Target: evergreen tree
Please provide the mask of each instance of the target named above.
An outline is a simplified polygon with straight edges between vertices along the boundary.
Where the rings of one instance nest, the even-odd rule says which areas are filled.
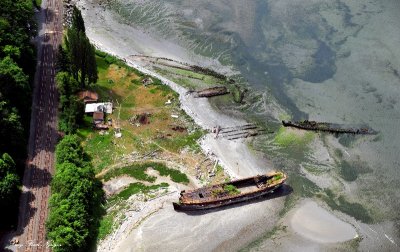
[[[73,9],[72,20],[72,26],[67,30],[66,45],[66,49],[68,56],[70,65],[70,69],[71,73],[75,79],[79,82],[82,88],[84,88],[86,84],[94,83],[97,82],[98,76],[96,63],[95,56],[95,48],[90,42],[85,33],[85,28],[83,19],[81,13],[75,5]]]
[[[82,88],[84,88],[86,84],[95,83],[98,77],[97,68],[95,58],[95,51],[94,47],[90,42],[86,35],[81,31],[77,30],[73,28],[69,28],[67,32],[66,44],[67,50],[71,64],[71,72],[75,79],[80,83]]]
[[[85,34],[85,28],[84,21],[82,17],[81,12],[76,6],[73,7],[72,20],[72,24],[71,28],[76,30]]]
[[[66,48],[69,60],[71,64],[70,67],[70,71],[76,81],[79,81],[79,77],[80,61],[82,56],[81,49],[79,34],[79,32],[75,29],[70,28],[68,29],[67,30],[67,35],[65,39],[66,43]]]
[[[58,90],[60,95],[60,99],[59,106],[60,106],[59,127],[60,130],[66,133],[74,133],[78,127],[79,124],[83,121],[84,111],[84,105],[82,101],[79,101],[75,94],[79,90],[79,85],[76,80],[72,78],[68,72],[59,72],[56,76],[56,82]]]
[[[63,49],[62,45],[59,45],[57,54],[56,69],[57,72],[68,71],[69,71],[70,67],[70,63],[67,52]]]
[[[88,66],[87,67],[87,71],[88,83],[96,83],[98,79],[97,62],[96,64],[95,50],[94,46],[91,44],[89,44],[87,48],[88,52],[87,53],[87,62]]]

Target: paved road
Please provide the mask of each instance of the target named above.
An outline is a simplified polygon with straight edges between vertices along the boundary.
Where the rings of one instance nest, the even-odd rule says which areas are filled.
[[[15,246],[9,246],[9,249],[16,251],[50,251],[51,249],[45,238],[45,224],[48,213],[48,201],[50,193],[50,189],[49,185],[54,169],[54,152],[58,134],[57,131],[57,118],[58,96],[55,84],[55,66],[57,49],[62,40],[62,0],[43,0],[42,8],[39,18],[40,22],[39,27],[40,29],[38,41],[38,67],[36,72],[32,108],[28,156],[28,162],[24,171],[23,186],[23,191],[20,202],[18,228],[16,233],[8,241],[18,239],[19,243]]]

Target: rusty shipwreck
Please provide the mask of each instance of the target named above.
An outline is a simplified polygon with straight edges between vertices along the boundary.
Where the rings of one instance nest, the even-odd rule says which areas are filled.
[[[371,129],[365,127],[361,128],[344,128],[336,126],[330,123],[304,120],[305,121],[294,121],[296,122],[288,121],[282,121],[283,126],[286,127],[292,127],[305,130],[316,131],[320,131],[339,134],[342,133],[365,135],[372,134],[377,134],[377,132]]]
[[[282,172],[274,172],[269,174],[246,178],[224,183],[208,186],[193,190],[187,191],[182,191],[178,203],[173,202],[174,209],[184,211],[199,210],[215,208],[249,200],[271,193],[285,182],[287,176]]]
[[[202,97],[210,97],[224,95],[229,93],[228,89],[226,87],[222,86],[216,86],[218,87],[214,87],[205,89],[199,91],[195,91],[195,97],[199,98]]]

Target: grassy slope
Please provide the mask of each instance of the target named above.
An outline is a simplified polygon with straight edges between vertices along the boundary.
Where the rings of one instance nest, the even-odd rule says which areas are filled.
[[[99,79],[96,85],[91,88],[99,93],[100,100],[107,101],[113,101],[115,109],[113,114],[108,116],[116,122],[119,114],[123,137],[119,139],[114,138],[111,130],[108,135],[99,135],[91,130],[90,118],[85,119],[88,123],[77,132],[85,138],[84,143],[86,149],[93,159],[96,169],[96,173],[111,165],[118,163],[121,156],[136,152],[143,154],[161,147],[173,153],[179,154],[181,150],[187,146],[195,150],[199,150],[196,140],[203,135],[180,109],[177,95],[167,85],[150,85],[146,87],[140,82],[144,77],[141,73],[124,65],[122,62],[104,57],[97,56],[97,60],[99,72]],[[150,113],[149,120],[149,124],[138,126],[130,124],[129,119],[143,113]],[[184,126],[190,130],[180,132],[171,130],[174,125]],[[180,116],[178,119],[170,117],[172,114]],[[173,101],[171,105],[164,105],[169,100]]]
[[[83,138],[82,142],[85,150],[92,158],[96,173],[102,173],[101,179],[107,180],[123,175],[131,176],[140,181],[145,181],[147,185],[139,182],[133,183],[117,194],[110,197],[106,206],[113,209],[103,217],[99,231],[99,240],[105,238],[112,230],[124,208],[125,200],[135,193],[149,193],[153,190],[168,187],[168,183],[154,184],[155,178],[144,173],[149,166],[159,172],[161,176],[169,176],[172,182],[187,184],[189,181],[187,175],[162,163],[156,163],[148,161],[136,162],[126,165],[122,158],[134,153],[139,157],[155,150],[162,160],[165,156],[169,160],[177,160],[189,169],[194,167],[198,161],[205,159],[196,141],[205,133],[196,127],[192,121],[179,107],[178,95],[167,86],[161,84],[159,80],[154,80],[153,84],[146,87],[141,83],[145,76],[138,71],[127,66],[123,62],[98,51],[96,57],[99,74],[98,82],[89,88],[99,93],[99,101],[112,101],[115,109],[112,115],[107,115],[107,119],[112,119],[114,124],[119,121],[123,138],[115,138],[113,129],[101,135],[92,129],[91,117],[86,116],[84,125],[77,132]],[[129,121],[133,116],[149,112],[149,123],[138,126]],[[182,126],[187,129],[181,132],[171,129],[176,125]],[[164,104],[169,100],[173,101],[171,105]],[[180,118],[174,118],[170,115],[178,115]]]

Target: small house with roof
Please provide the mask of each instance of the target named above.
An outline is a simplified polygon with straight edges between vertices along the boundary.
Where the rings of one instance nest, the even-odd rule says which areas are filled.
[[[99,97],[97,93],[92,91],[86,90],[84,91],[77,92],[79,93],[77,95],[80,101],[81,99],[85,104],[90,103],[95,103],[97,102]]]
[[[93,113],[93,122],[95,125],[104,123],[104,113],[102,112],[97,111]]]
[[[101,103],[89,103],[85,105],[85,113],[103,112],[108,114],[112,114],[113,108],[113,106],[111,102],[105,102]]]

